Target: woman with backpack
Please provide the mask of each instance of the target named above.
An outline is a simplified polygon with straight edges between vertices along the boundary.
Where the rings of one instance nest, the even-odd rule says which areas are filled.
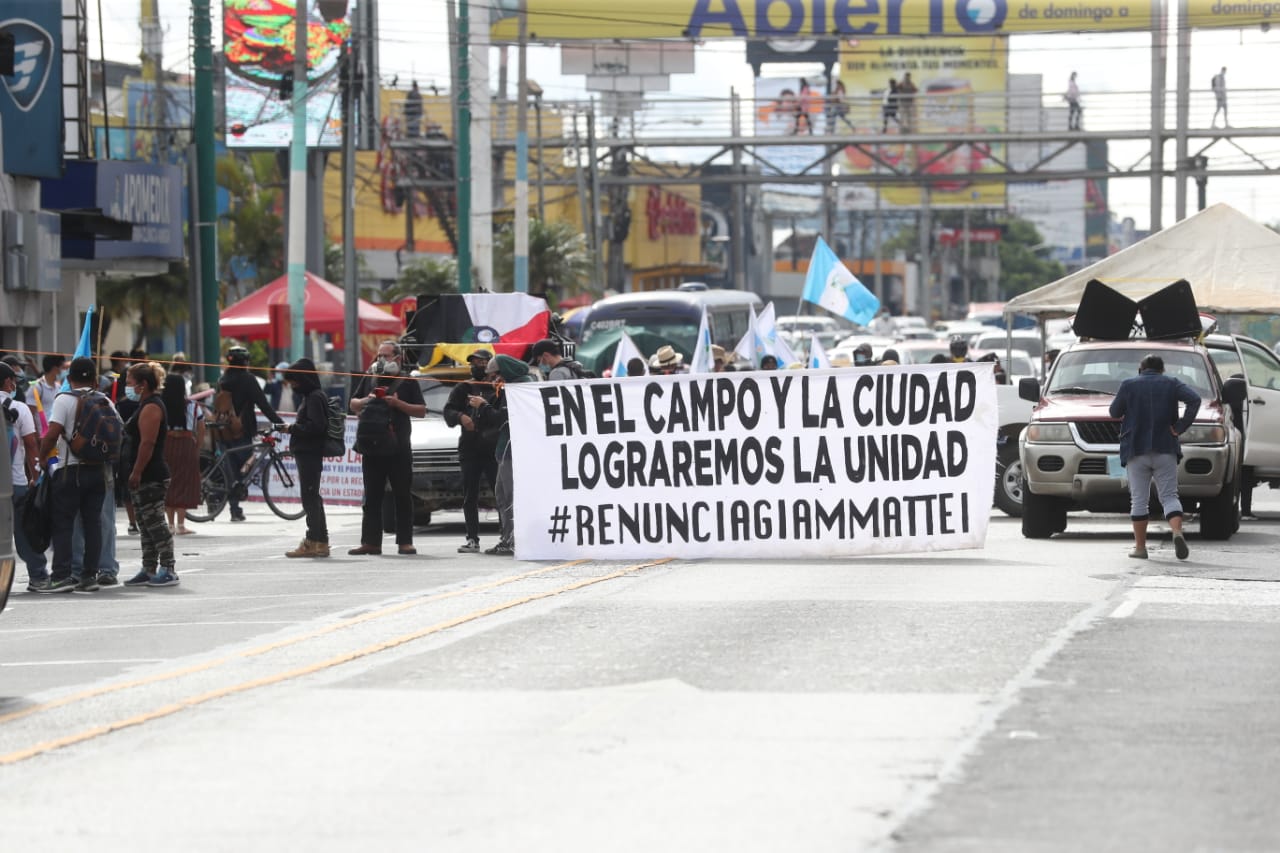
[[[328,428],[329,401],[320,385],[315,365],[309,358],[300,358],[286,369],[283,383],[297,394],[300,401],[294,423],[276,427],[291,436],[290,447],[296,463],[302,502],[307,524],[306,534],[299,546],[284,555],[291,558],[326,558],[331,556],[325,511],[320,492],[321,475]]]
[[[165,498],[170,482],[170,473],[164,458],[167,439],[167,413],[159,392],[164,371],[155,363],[143,362],[134,364],[127,373],[128,384],[136,390],[140,405],[125,425],[127,453],[122,454],[122,471],[128,471],[128,485],[139,529],[142,549],[142,568],[136,576],[125,582],[125,586],[145,586],[154,587],[175,586],[180,582],[176,572],[173,538],[164,515]]]

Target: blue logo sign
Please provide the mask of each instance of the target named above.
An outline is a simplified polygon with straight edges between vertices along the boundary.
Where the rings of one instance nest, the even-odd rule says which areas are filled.
[[[0,25],[0,31],[11,33],[15,39],[15,72],[13,76],[3,78],[4,86],[16,105],[24,112],[29,112],[39,100],[49,80],[54,58],[54,41],[46,30],[30,20],[22,19],[12,19]]]

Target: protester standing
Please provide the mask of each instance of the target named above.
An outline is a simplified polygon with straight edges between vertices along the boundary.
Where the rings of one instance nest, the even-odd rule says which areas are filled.
[[[164,460],[170,471],[170,484],[164,500],[166,517],[169,530],[178,535],[188,535],[195,532],[186,526],[186,510],[198,507],[201,502],[201,478],[199,455],[203,440],[204,424],[202,407],[187,397],[187,386],[185,377],[172,373],[165,377],[161,398],[166,411],[167,425]]]
[[[471,406],[471,397],[478,397],[484,405],[492,406],[496,398],[494,386],[485,380],[487,369],[493,354],[487,349],[477,349],[467,357],[472,381],[456,383],[442,412],[446,423],[460,428],[458,447],[463,483],[463,507],[466,543],[458,548],[458,553],[479,553],[479,499],[481,476],[485,478],[496,493],[498,472],[498,461],[496,456],[497,430],[480,430],[477,421],[479,407]]]
[[[901,123],[899,119],[899,85],[897,81],[891,78],[888,83],[888,88],[884,96],[882,111],[883,118],[882,125],[882,133],[887,133],[888,125],[891,119],[901,130]]]
[[[13,490],[12,495],[15,551],[26,566],[28,575],[28,591],[34,591],[48,580],[47,560],[44,552],[35,550],[27,539],[22,523],[27,493],[35,484],[38,473],[37,465],[38,449],[34,420],[29,409],[13,399],[17,388],[17,374],[9,364],[0,363],[0,414],[9,421],[10,443],[8,449]]]
[[[138,574],[124,582],[126,586],[166,587],[178,585],[172,535],[164,515],[165,497],[170,485],[169,470],[165,460],[168,426],[168,414],[159,392],[162,376],[160,366],[150,363],[137,363],[129,369],[128,380],[138,393],[139,407],[125,425],[126,442],[125,467],[128,472],[128,484],[140,532],[142,556],[142,567]]]
[[[47,432],[52,408],[57,396],[62,392],[68,369],[67,357],[57,354],[46,354],[42,359],[42,375],[31,383],[27,402],[31,409],[37,428],[42,436]]]
[[[488,363],[487,373],[496,383],[494,403],[490,403],[477,394],[468,401],[477,411],[477,421],[481,429],[496,431],[495,456],[498,462],[498,475],[495,489],[500,523],[500,540],[495,546],[485,551],[487,555],[514,556],[514,501],[512,460],[510,449],[510,429],[506,395],[502,392],[505,385],[532,382],[527,363],[500,353]]]
[[[306,519],[305,537],[296,549],[286,552],[288,558],[326,558],[331,556],[326,516],[320,491],[324,452],[328,427],[328,400],[320,384],[315,364],[309,358],[300,358],[287,368],[284,374],[286,388],[302,397],[294,423],[282,429],[290,435],[290,447],[296,463],[302,504]]]
[[[382,510],[386,487],[390,485],[394,507],[396,538],[399,554],[414,555],[412,498],[410,491],[412,479],[411,418],[425,417],[426,407],[419,385],[403,368],[403,357],[400,345],[392,340],[379,345],[377,358],[353,394],[349,409],[359,418],[370,419],[381,412],[383,404],[389,408],[390,443],[385,452],[373,453],[367,448],[356,447],[362,455],[364,498],[361,544],[347,552],[352,555],[376,555],[382,552]]]
[[[249,352],[244,346],[233,346],[226,353],[227,367],[219,382],[218,390],[230,392],[232,409],[239,419],[242,431],[240,437],[228,439],[224,434],[217,437],[224,442],[231,465],[231,469],[237,479],[229,494],[230,518],[231,522],[242,522],[246,520],[240,504],[241,484],[239,480],[240,472],[253,451],[252,445],[257,429],[256,411],[260,410],[275,426],[283,425],[283,421],[269,402],[257,380],[249,371]]]
[[[81,400],[97,389],[97,372],[93,358],[81,357],[71,361],[67,377],[72,392],[60,394],[52,400],[48,428],[40,443],[38,458],[46,461],[55,451],[60,461],[52,473],[52,534],[53,562],[49,580],[35,589],[42,593],[60,593],[74,590],[90,592],[100,588],[97,579],[103,544],[102,511],[106,486],[106,465],[85,463],[71,451],[69,440],[74,434]],[[77,518],[82,522],[84,539],[83,565],[79,581],[73,576],[72,555],[73,532]]]
[[[1148,554],[1146,549],[1150,491],[1153,480],[1167,520],[1172,530],[1176,558],[1186,560],[1189,551],[1182,529],[1182,508],[1177,491],[1177,467],[1182,455],[1180,437],[1192,424],[1201,404],[1200,398],[1194,390],[1176,378],[1164,375],[1164,364],[1161,357],[1149,353],[1141,360],[1138,375],[1122,382],[1110,406],[1110,417],[1122,419],[1120,439],[1120,462],[1127,470],[1131,500],[1131,515],[1135,545],[1129,557],[1147,560]],[[1183,415],[1178,417],[1178,402],[1185,404]]]

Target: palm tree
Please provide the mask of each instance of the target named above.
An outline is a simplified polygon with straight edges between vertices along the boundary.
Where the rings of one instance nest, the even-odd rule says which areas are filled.
[[[457,264],[455,259],[442,257],[425,257],[413,261],[404,266],[396,283],[382,291],[382,298],[388,302],[408,296],[427,295],[431,296],[457,292],[458,286]]]
[[[544,296],[553,307],[563,297],[573,295],[590,286],[590,278],[594,269],[594,262],[585,236],[570,223],[562,221],[548,223],[532,218],[529,225],[529,294]],[[501,281],[507,290],[514,285],[514,229],[507,225],[497,234],[494,247],[494,268],[495,286]]]
[[[252,290],[277,278],[284,270],[283,245],[283,224],[281,212],[283,186],[276,157],[268,152],[245,156],[232,154],[221,159],[217,164],[217,183],[229,191],[233,203],[225,221],[229,227],[219,228],[219,256],[225,260],[221,278],[225,282],[235,282],[238,277],[232,274],[233,259],[254,269]],[[233,301],[232,294],[223,292],[223,303]]]
[[[102,306],[103,320],[102,335],[105,336],[113,321],[136,313],[138,317],[138,328],[133,341],[133,348],[145,348],[146,337],[171,332],[188,319],[191,277],[186,262],[176,262],[163,274],[125,278],[100,278],[97,285],[97,300]]]

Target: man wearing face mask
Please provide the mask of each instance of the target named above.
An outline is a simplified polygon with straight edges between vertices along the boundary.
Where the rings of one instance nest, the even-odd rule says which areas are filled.
[[[486,405],[493,405],[496,397],[494,385],[486,380],[486,369],[493,355],[488,349],[477,349],[467,357],[473,382],[458,382],[452,390],[443,411],[444,420],[451,426],[460,427],[458,448],[463,481],[464,498],[463,503],[466,543],[458,548],[459,553],[480,554],[478,523],[478,504],[482,474],[486,478],[491,488],[496,489],[498,462],[496,458],[497,429],[481,430],[476,421],[480,407],[472,405],[471,398],[477,397]]]
[[[364,498],[361,544],[347,552],[352,555],[374,555],[382,553],[382,509],[385,491],[389,482],[395,509],[396,541],[400,555],[414,555],[411,487],[412,481],[411,418],[425,416],[426,408],[420,387],[405,369],[400,345],[392,340],[379,345],[377,358],[352,395],[350,409],[357,417],[376,400],[375,407],[385,404],[390,410],[390,436],[386,447],[375,453],[359,445],[362,427],[358,427],[357,449],[362,455]]]
[[[534,344],[531,350],[531,362],[541,373],[542,377],[548,381],[571,381],[582,378],[587,378],[580,363],[562,358],[562,345],[557,341],[550,339],[543,339]]]

